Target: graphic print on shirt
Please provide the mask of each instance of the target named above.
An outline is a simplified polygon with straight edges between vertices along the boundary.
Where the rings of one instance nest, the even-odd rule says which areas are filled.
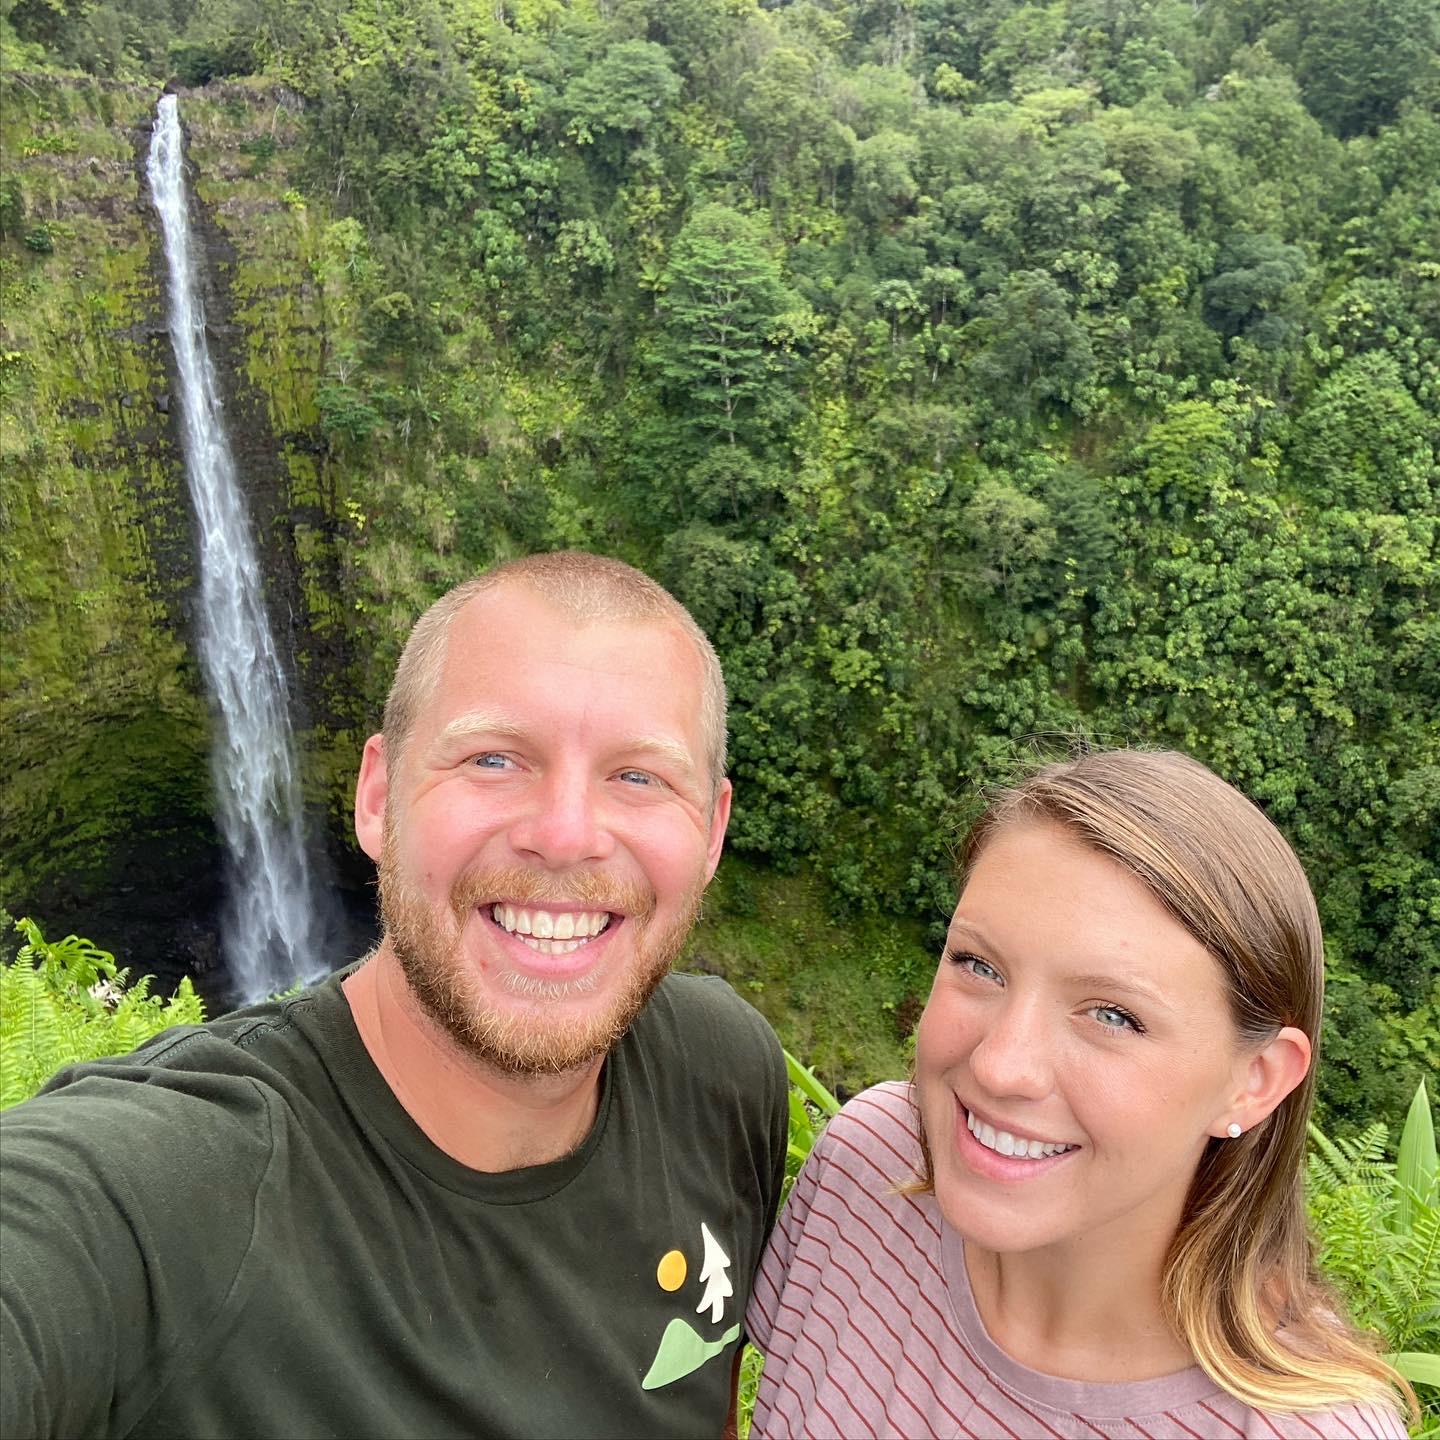
[[[738,1319],[716,1338],[708,1341],[690,1322],[676,1315],[667,1323],[653,1361],[643,1380],[642,1390],[655,1390],[688,1376],[727,1347],[741,1334]],[[734,1288],[728,1273],[732,1262],[705,1223],[700,1224],[702,1256],[698,1282],[703,1288],[695,1313],[709,1312],[709,1324],[714,1326],[723,1320],[726,1302],[733,1296]],[[691,1268],[684,1252],[674,1248],[663,1255],[656,1268],[656,1283],[662,1290],[673,1293],[682,1289]]]

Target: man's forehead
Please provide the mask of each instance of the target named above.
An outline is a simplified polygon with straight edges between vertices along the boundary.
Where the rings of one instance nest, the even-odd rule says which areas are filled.
[[[450,627],[442,662],[453,662],[466,671],[472,670],[478,655],[496,649],[539,647],[548,642],[563,647],[570,639],[608,639],[616,634],[656,640],[679,655],[690,655],[699,666],[699,650],[676,618],[663,614],[642,614],[586,609],[554,598],[514,580],[478,594],[458,611]]]
[[[550,594],[520,578],[500,581],[476,594],[457,611],[451,627],[487,625],[508,617],[522,615],[575,632],[602,626],[633,626],[681,632],[676,618],[662,612],[640,613],[617,603],[608,605],[599,597],[586,597],[582,591],[572,597],[564,594]]]
[[[582,685],[594,677],[613,676],[617,685],[665,681],[663,695],[646,696],[646,708],[673,706],[698,717],[703,708],[703,668],[696,644],[675,620],[665,616],[578,615],[543,595],[511,585],[505,594],[482,593],[457,613],[449,632],[427,708],[452,711],[459,702],[469,711],[487,711],[501,719],[538,674],[554,685],[557,672]]]

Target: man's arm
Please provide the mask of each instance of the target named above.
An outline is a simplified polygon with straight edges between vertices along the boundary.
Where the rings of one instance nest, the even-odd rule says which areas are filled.
[[[735,1353],[732,1372],[730,1411],[720,1440],[738,1440],[739,1387],[744,1351],[743,1341]]]
[[[130,1430],[173,1376],[196,1360],[249,1248],[253,1226],[256,1175],[264,1173],[268,1141],[248,1144],[221,1122],[208,1134],[194,1130],[209,1109],[199,1097],[101,1074],[23,1104],[0,1116],[0,1434],[9,1437],[102,1435]]]
[[[118,1381],[125,1335],[138,1349],[145,1323],[146,1268],[125,1215],[134,1206],[125,1177],[96,1174],[82,1128],[95,1117],[61,1099],[44,1099],[21,1106],[0,1119],[0,1434],[17,1437],[104,1434]],[[67,1121],[73,1121],[77,1133],[66,1134]]]

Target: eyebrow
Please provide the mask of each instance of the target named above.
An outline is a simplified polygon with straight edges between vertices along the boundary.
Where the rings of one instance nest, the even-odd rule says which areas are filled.
[[[628,738],[619,748],[620,753],[636,753],[649,754],[666,759],[681,768],[693,773],[698,773],[695,762],[688,748],[682,744],[666,737],[641,735]]]
[[[475,710],[449,722],[436,736],[436,744],[446,748],[455,743],[482,734],[493,735],[506,738],[518,738],[523,733],[520,727],[496,711]]]
[[[1169,1003],[1161,992],[1137,980],[1128,979],[1102,972],[1072,974],[1066,977],[1068,983],[1100,993],[1113,992],[1122,992],[1141,999],[1151,1004],[1170,1008]]]
[[[506,739],[524,739],[525,728],[498,711],[476,710],[453,720],[440,731],[435,742],[443,750],[482,735]],[[625,738],[615,749],[616,753],[650,755],[665,759],[692,775],[698,775],[698,768],[688,747],[668,737],[638,734]]]
[[[1121,992],[1144,1000],[1152,1004],[1171,1008],[1163,993],[1137,979],[1129,979],[1103,971],[1071,972],[1063,977],[1066,984],[1099,992]],[[963,932],[1001,959],[1005,958],[1002,949],[990,941],[982,929],[961,917],[952,919],[951,930]]]

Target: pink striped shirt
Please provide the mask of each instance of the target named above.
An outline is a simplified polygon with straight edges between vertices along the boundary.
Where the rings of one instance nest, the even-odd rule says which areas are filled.
[[[894,1186],[919,1173],[919,1154],[908,1085],[889,1082],[853,1099],[827,1128],[801,1172],[762,1262],[746,1317],[747,1329],[767,1358],[753,1418],[753,1440],[787,1437],[953,1436],[1005,1440],[1319,1440],[1405,1440],[1400,1416],[1388,1407],[1356,1404],[1324,1412],[1273,1414],[1254,1410],[1220,1390],[1199,1367],[1143,1382],[1087,1383],[1047,1376],[1016,1363],[990,1339],[975,1308],[958,1235],[940,1218],[933,1196],[896,1196]]]

